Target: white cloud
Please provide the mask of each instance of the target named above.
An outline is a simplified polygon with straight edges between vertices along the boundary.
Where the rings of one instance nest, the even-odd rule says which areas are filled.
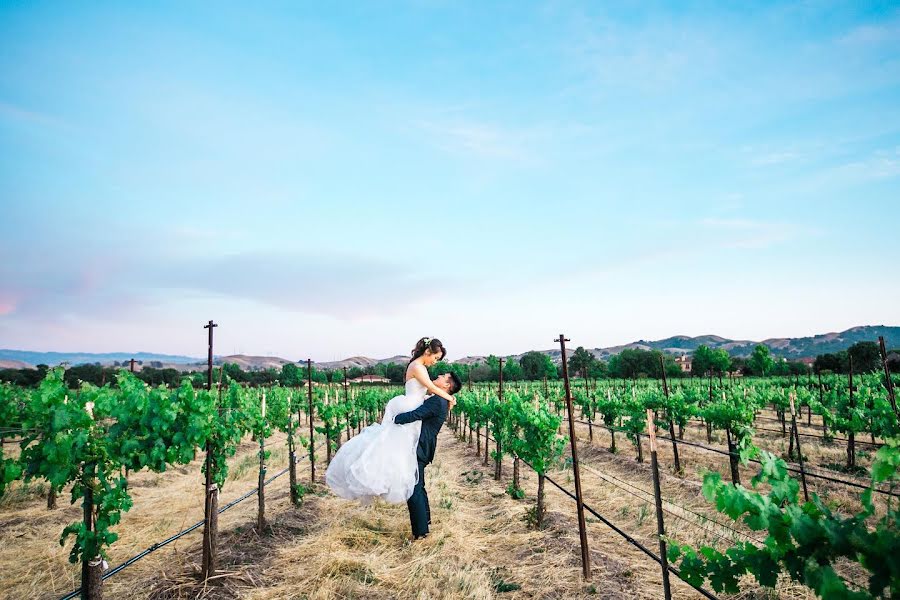
[[[532,148],[534,133],[505,129],[496,125],[459,118],[450,120],[436,121],[422,121],[418,126],[427,134],[434,145],[445,151],[470,158],[493,159],[514,162],[530,163],[537,161],[537,156],[533,153]]]

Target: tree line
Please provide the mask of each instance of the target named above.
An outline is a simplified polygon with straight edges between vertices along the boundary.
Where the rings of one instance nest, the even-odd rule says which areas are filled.
[[[613,378],[661,378],[663,368],[668,378],[713,375],[719,377],[735,374],[754,376],[787,376],[806,375],[811,369],[804,362],[775,358],[767,346],[758,344],[748,357],[731,356],[725,349],[713,349],[702,344],[691,354],[691,372],[684,372],[673,356],[658,350],[626,349],[604,361],[596,357],[584,347],[577,347],[568,360],[570,375],[594,379]],[[852,358],[853,373],[866,373],[881,369],[880,349],[874,342],[858,342],[846,350],[817,356],[812,367],[814,373],[848,374]],[[225,374],[233,381],[254,386],[279,385],[293,387],[305,384],[308,375],[305,364],[287,363],[280,369],[245,370],[235,363],[223,365]],[[561,369],[548,354],[531,350],[516,359],[511,357],[503,359],[502,367],[503,379],[507,381],[524,381],[555,380],[561,378]],[[326,370],[313,367],[312,380],[318,383],[336,383],[366,375],[382,376],[394,384],[403,384],[407,365],[398,363],[385,363],[364,367]],[[479,362],[469,364],[440,362],[430,369],[432,377],[452,371],[463,381],[482,382],[499,381],[502,358],[492,355]],[[135,372],[136,377],[148,384],[175,387],[187,376],[198,390],[206,384],[206,371],[183,372],[176,369],[145,366],[138,360],[141,369]],[[99,363],[70,366],[65,373],[65,383],[74,389],[83,381],[99,386],[116,380],[116,375],[127,363],[104,366]],[[39,365],[34,369],[0,369],[0,381],[33,388],[44,379],[49,369],[48,365]],[[900,350],[889,351],[888,362],[892,372],[900,371]]]

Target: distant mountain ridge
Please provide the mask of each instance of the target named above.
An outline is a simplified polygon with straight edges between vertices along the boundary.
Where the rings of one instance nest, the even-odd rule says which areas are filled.
[[[768,346],[775,357],[796,359],[841,351],[860,341],[876,342],[879,336],[883,336],[889,349],[900,347],[900,326],[873,325],[854,327],[848,330],[798,338],[772,338],[760,341],[734,340],[715,335],[690,336],[678,335],[655,341],[639,340],[625,345],[588,349],[598,358],[605,359],[626,349],[657,350],[676,355],[691,353],[701,345],[724,349],[734,356],[749,356],[754,346],[760,343]],[[122,353],[84,353],[36,352],[2,349],[0,353],[0,366],[47,364],[53,366],[67,361],[70,365],[98,362],[111,365],[114,361],[125,362],[132,358],[143,362],[146,367],[151,361],[161,367],[170,367],[182,370],[193,370],[204,368],[206,363],[203,358],[140,352],[134,354]],[[246,370],[273,368],[280,369],[282,365],[295,361],[278,357],[233,355],[214,357],[214,364],[236,363]],[[318,369],[363,368],[386,363],[405,363],[410,359],[405,354],[377,360],[358,355],[339,361],[313,362]],[[451,362],[471,364],[483,361],[485,356],[467,356]],[[560,359],[560,350],[541,350],[558,363]],[[305,359],[296,363],[305,365]]]
[[[143,352],[129,353],[122,352],[100,353],[72,352],[42,352],[5,349],[0,349],[0,361],[15,361],[34,366],[41,364],[45,364],[49,366],[55,366],[63,362],[67,362],[71,365],[100,362],[101,364],[128,361],[132,358],[142,362],[156,361],[175,364],[188,364],[198,362],[199,358],[184,356]]]

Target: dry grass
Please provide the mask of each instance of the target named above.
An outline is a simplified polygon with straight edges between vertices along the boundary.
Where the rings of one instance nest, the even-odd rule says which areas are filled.
[[[547,519],[543,530],[530,529],[523,517],[534,504],[538,477],[524,466],[521,471],[526,500],[513,500],[505,492],[512,466],[510,458],[504,462],[503,481],[493,481],[493,467],[482,467],[469,446],[444,427],[436,461],[426,472],[434,522],[430,538],[412,543],[406,506],[380,503],[366,508],[333,496],[319,484],[298,509],[289,504],[286,475],[266,490],[270,528],[262,536],[254,530],[256,502],[252,497],[220,517],[220,576],[206,584],[198,581],[201,529],[144,559],[105,583],[107,598],[169,600],[193,598],[238,598],[252,600],[368,598],[376,599],[539,598],[658,598],[662,596],[659,566],[596,519],[587,514],[593,582],[582,582],[575,503],[547,482]],[[67,563],[68,550],[55,543],[64,524],[80,517],[80,509],[61,496],[58,511],[46,511],[41,488],[21,489],[18,483],[0,504],[0,598],[55,598],[78,586],[78,567]],[[582,483],[586,502],[653,551],[658,551],[649,461],[641,465],[635,462],[633,444],[618,434],[619,454],[608,453],[609,433],[595,427],[593,445],[588,444],[587,426],[578,426],[582,455]],[[199,461],[163,474],[139,473],[130,478],[135,505],[117,529],[121,537],[112,549],[110,562],[114,565],[202,518],[202,480]],[[720,546],[753,533],[714,511],[699,494],[700,474],[708,469],[727,470],[727,458],[684,446],[679,447],[688,472],[682,478],[671,472],[671,446],[661,443],[660,454],[668,534],[682,542]],[[231,462],[231,477],[221,497],[221,505],[256,486],[256,445],[247,440]],[[740,598],[814,598],[807,589],[784,581],[775,592],[759,589],[749,577]],[[271,475],[286,464],[283,434],[269,440]],[[700,598],[696,591],[672,576],[674,598]],[[852,505],[852,493],[821,487],[834,503]],[[549,474],[563,486],[574,490],[570,469],[561,468]],[[804,444],[812,460],[827,460],[833,449]],[[705,431],[690,429],[686,438],[705,442]],[[308,464],[297,466],[302,481],[308,481]],[[748,482],[753,469],[741,471]]]
[[[58,509],[49,512],[46,507],[46,487],[39,484],[29,484],[40,492],[25,492],[23,483],[14,483],[0,506],[0,598],[56,598],[78,587],[80,580],[80,567],[67,562],[72,539],[63,547],[57,542],[64,525],[81,519],[80,503],[70,506],[68,489],[58,497]],[[203,477],[200,471],[203,455],[200,451],[197,460],[188,465],[173,468],[162,474],[143,472],[133,474],[129,479],[134,508],[123,514],[122,522],[114,529],[120,537],[110,550],[110,562],[113,566],[203,518]],[[201,528],[143,559],[106,583],[105,587],[108,598],[148,597],[132,587],[134,579],[144,575],[152,577],[173,566],[186,569],[192,560],[191,550],[203,536]],[[231,469],[229,479],[220,495],[221,506],[256,486],[257,468],[236,468],[242,461],[257,464],[258,445],[247,439],[229,462]],[[251,498],[219,516],[220,528],[224,531],[239,524],[254,521],[256,502]],[[283,468],[287,463],[284,434],[276,434],[267,443],[272,452],[269,462],[270,474]]]

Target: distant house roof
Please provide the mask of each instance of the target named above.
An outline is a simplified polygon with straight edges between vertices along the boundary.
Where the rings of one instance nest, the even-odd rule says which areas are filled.
[[[376,375],[363,375],[349,380],[349,382],[356,383],[390,383],[390,379]]]

